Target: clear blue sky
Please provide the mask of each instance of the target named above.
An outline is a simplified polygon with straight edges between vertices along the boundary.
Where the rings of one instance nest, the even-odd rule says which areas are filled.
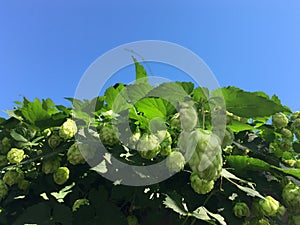
[[[0,110],[12,109],[15,100],[21,100],[23,95],[31,99],[35,97],[44,98],[50,97],[58,104],[67,104],[63,97],[73,97],[78,82],[86,69],[92,62],[107,51],[119,45],[134,41],[154,39],[174,42],[190,49],[202,58],[213,71],[221,86],[233,85],[249,91],[264,91],[271,95],[275,93],[279,96],[283,103],[289,106],[294,110],[300,110],[300,1],[296,0],[283,1],[279,0],[229,0],[223,1],[211,0],[207,1],[197,0],[184,1],[156,0],[147,1],[135,0],[112,0],[108,1],[94,0],[85,1],[81,0],[66,1],[56,0],[47,1],[29,0],[20,1],[12,0],[6,1],[0,0],[0,71],[1,77],[0,100]]]

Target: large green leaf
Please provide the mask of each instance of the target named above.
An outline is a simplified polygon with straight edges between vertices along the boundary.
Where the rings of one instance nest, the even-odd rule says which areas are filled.
[[[247,130],[254,131],[255,129],[254,127],[248,124],[240,122],[236,120],[232,120],[230,124],[226,126],[229,128],[234,132],[238,133],[239,132]]]
[[[262,160],[255,158],[248,157],[248,156],[233,155],[231,156],[227,156],[226,159],[229,164],[229,165],[237,170],[244,171],[244,170],[259,171],[266,171],[270,170],[271,166],[267,163]]]
[[[136,83],[142,82],[143,83],[148,83],[148,78],[147,73],[143,66],[132,56],[135,66],[136,76]]]
[[[109,108],[111,109],[117,96],[118,96],[120,92],[124,87],[124,85],[120,84],[116,87],[113,86],[106,89],[104,96],[105,94],[105,100]]]
[[[225,88],[221,88],[226,104],[226,109],[230,112],[236,115],[247,118],[251,118],[267,116],[273,115],[273,114],[278,112],[285,111],[285,109],[278,101],[274,101],[266,97],[266,95],[261,92],[247,92],[235,87],[230,86]]]
[[[35,125],[36,121],[40,121],[45,120],[50,118],[53,111],[52,110],[48,111],[48,110],[44,108],[42,103],[39,99],[35,98],[33,102],[30,102],[22,107],[20,110],[25,118],[30,122]]]

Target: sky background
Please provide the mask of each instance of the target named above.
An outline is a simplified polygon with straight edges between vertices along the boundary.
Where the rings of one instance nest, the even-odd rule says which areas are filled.
[[[35,97],[53,99],[56,104],[68,104],[64,97],[73,97],[78,83],[87,68],[100,56],[111,49],[129,42],[144,40],[162,40],[176,43],[191,50],[204,60],[213,72],[221,86],[236,86],[247,91],[263,91],[270,95],[277,94],[284,104],[295,110],[300,110],[300,0],[278,0],[229,0],[223,1],[211,0],[207,1],[197,0],[184,1],[156,0],[147,1],[135,0],[112,0],[108,1],[94,0],[85,1],[81,0],[66,1],[9,0],[11,1],[0,0],[0,74],[1,78],[0,97],[0,116],[5,116],[3,111],[7,109],[13,109],[14,101],[21,100],[23,95],[31,100]],[[134,79],[134,73],[127,70],[126,78]],[[186,79],[177,74],[173,80],[181,80]],[[117,80],[123,82],[121,75]]]

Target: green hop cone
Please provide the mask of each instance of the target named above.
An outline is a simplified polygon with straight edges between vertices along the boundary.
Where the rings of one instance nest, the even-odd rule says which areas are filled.
[[[290,130],[286,128],[282,128],[281,133],[284,139],[285,138],[289,139],[289,140],[293,138],[293,134],[291,130],[290,132]]]
[[[25,154],[23,150],[22,149],[12,148],[7,154],[7,160],[12,164],[18,164],[23,160],[25,156],[24,154]]]
[[[72,211],[74,212],[82,206],[85,205],[89,205],[90,203],[88,199],[84,198],[80,199],[77,199],[74,203],[72,207]]]
[[[0,202],[8,193],[8,188],[4,181],[2,180],[0,180]]]
[[[55,172],[60,166],[60,158],[58,157],[52,157],[48,159],[47,159],[42,162],[42,171],[46,174],[50,174]]]
[[[83,164],[85,163],[85,160],[81,153],[80,149],[79,148],[78,143],[74,143],[69,149],[67,153],[67,159],[72,165]]]
[[[289,121],[289,120],[285,114],[281,113],[277,113],[273,115],[272,118],[272,123],[275,127],[280,129],[281,128],[286,127]]]
[[[64,122],[61,127],[59,131],[59,135],[61,138],[68,139],[72,138],[77,132],[77,127],[75,121],[71,119],[66,119],[68,120]]]
[[[300,225],[300,215],[293,215],[289,217],[288,221],[288,225]]]
[[[134,149],[136,148],[136,144],[137,144],[141,136],[141,133],[139,132],[135,132],[129,139],[128,143],[128,147]]]
[[[48,145],[53,149],[54,149],[59,146],[62,141],[61,137],[55,134],[53,134],[49,137],[48,141]]]
[[[66,167],[59,167],[53,174],[53,178],[55,183],[59,185],[61,185],[65,183],[69,178],[69,174],[70,172],[68,168]]]
[[[5,166],[8,164],[7,156],[5,155],[0,155],[0,167]]]
[[[134,215],[131,215],[127,216],[127,224],[130,225],[139,225],[139,223],[137,217]]]
[[[6,154],[7,154],[7,153],[11,148],[11,146],[9,138],[5,137],[0,141],[0,149],[1,153]]]
[[[292,113],[291,118],[293,120],[297,119],[297,117],[298,119],[300,115],[300,111],[294,111],[296,112]]]
[[[166,156],[170,154],[172,150],[171,146],[172,142],[172,140],[171,136],[169,132],[165,130],[159,130],[158,132],[157,130],[156,136],[157,136],[160,143],[161,148],[160,153],[162,156]]]
[[[185,131],[192,131],[196,126],[198,122],[198,116],[196,111],[193,106],[192,102],[183,102],[179,104],[179,112],[181,125],[179,126]]]
[[[283,205],[279,205],[281,206],[279,207],[277,213],[278,217],[283,217],[285,214],[287,210],[286,209]]]
[[[170,172],[174,172],[176,173],[184,169],[185,163],[185,159],[181,152],[175,151],[174,152],[170,152],[172,153],[166,158],[166,165]]]
[[[295,163],[294,162],[294,167],[298,169],[300,169],[300,159],[297,159]]]
[[[294,120],[291,126],[293,131],[298,131],[300,128],[300,118],[298,118]]]
[[[250,216],[250,210],[247,204],[243,202],[239,202],[235,204],[233,208],[233,212],[235,216],[239,218],[246,217]]]
[[[295,210],[300,209],[300,186],[299,186],[296,184],[291,182],[284,186],[282,193],[282,196],[284,203],[288,208],[290,210]]]
[[[5,173],[3,177],[3,181],[9,186],[11,186],[15,184],[19,184],[17,183],[24,179],[24,174],[22,170],[18,169],[15,170],[9,170]]]
[[[18,187],[20,190],[27,191],[28,190],[30,186],[30,182],[24,179],[20,180],[18,183]]]
[[[214,181],[212,180],[201,179],[197,174],[198,173],[192,173],[190,177],[191,185],[191,186],[196,193],[201,194],[206,194],[210,192],[214,187]]]
[[[266,196],[265,199],[260,199],[259,202],[260,209],[263,214],[263,215],[268,216],[272,216],[276,214],[280,206],[280,203],[272,197],[270,196]]]
[[[208,180],[215,180],[219,178],[222,168],[223,163],[222,154],[222,150],[220,144],[220,139],[210,131],[201,129],[197,129],[193,134],[187,145],[188,148],[190,149],[194,148],[194,143],[196,140],[196,148],[189,161],[189,164],[193,172],[196,172],[200,178]]]
[[[115,145],[119,143],[119,134],[118,130],[115,126],[109,125],[105,125],[100,127],[99,135],[102,143],[105,145],[111,146]]]
[[[172,118],[170,120],[170,125],[172,129],[176,129],[180,130],[181,128],[180,116],[179,113],[175,113],[177,114],[174,114]]]
[[[148,159],[152,159],[156,157],[160,151],[161,149],[161,147],[158,139],[155,135],[151,134],[143,134],[139,141],[137,145],[137,149],[142,158]]]
[[[267,218],[263,218],[257,219],[259,218],[253,218],[252,220],[251,218],[250,225],[271,225],[269,220]]]

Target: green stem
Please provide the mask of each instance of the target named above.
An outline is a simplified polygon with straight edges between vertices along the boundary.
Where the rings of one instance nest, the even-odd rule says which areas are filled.
[[[185,225],[188,220],[189,216],[186,216],[185,220],[183,221],[181,225]]]
[[[190,225],[194,225],[196,221],[196,219],[195,217]]]

